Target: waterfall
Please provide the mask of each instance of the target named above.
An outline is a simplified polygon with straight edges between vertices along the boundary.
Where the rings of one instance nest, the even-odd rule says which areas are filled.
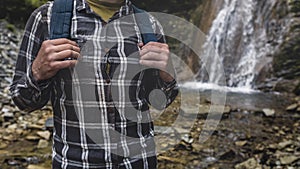
[[[273,49],[268,42],[267,30],[270,26],[264,20],[264,15],[269,14],[274,4],[274,0],[269,0],[269,2],[260,2],[256,0],[225,0],[221,9],[213,22],[207,37],[207,41],[204,46],[204,54],[200,58],[206,58],[208,61],[202,65],[199,74],[202,82],[206,82],[216,84],[218,84],[221,79],[224,77],[228,87],[236,87],[249,89],[253,88],[255,78],[261,69],[265,64],[270,62],[270,59],[266,56],[271,53]],[[224,68],[225,77],[217,73],[216,69],[220,69],[220,65],[216,64],[218,59]],[[214,52],[211,51],[213,47]]]

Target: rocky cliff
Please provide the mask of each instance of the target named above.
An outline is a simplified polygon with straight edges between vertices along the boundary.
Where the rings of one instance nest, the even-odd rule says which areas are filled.
[[[284,42],[280,46],[277,52],[274,56],[273,65],[274,71],[273,75],[278,79],[274,89],[278,91],[290,92],[294,92],[295,94],[300,95],[300,0],[290,0],[289,3],[289,8],[288,15],[290,18],[290,27],[288,28],[288,32],[285,37]]]
[[[300,1],[296,0],[271,0],[265,1],[251,0],[247,0],[247,2],[222,0],[213,0],[211,1],[202,1],[202,3],[194,12],[192,16],[192,21],[206,34],[208,39],[212,38],[212,43],[222,58],[227,80],[229,86],[236,87],[250,86],[252,88],[259,89],[265,91],[276,91],[300,94],[300,85],[299,81],[300,71],[300,52],[300,37],[299,39],[300,21],[299,15],[300,7]],[[199,68],[198,63],[199,57],[190,52],[187,61],[194,71],[197,72]],[[215,45],[214,43],[219,40]]]

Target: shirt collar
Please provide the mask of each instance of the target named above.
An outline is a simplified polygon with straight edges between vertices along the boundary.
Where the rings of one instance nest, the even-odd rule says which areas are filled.
[[[125,15],[130,15],[128,14],[132,13],[132,4],[130,0],[125,0],[124,3],[124,4],[121,8],[120,16]],[[88,5],[86,1],[87,0],[76,0],[76,4],[79,4],[77,5],[76,6],[77,11],[81,11],[85,10],[87,12],[91,11],[90,10],[89,8],[88,10]]]

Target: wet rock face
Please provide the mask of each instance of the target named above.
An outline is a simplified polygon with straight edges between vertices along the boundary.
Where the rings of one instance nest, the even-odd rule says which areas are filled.
[[[296,80],[300,78],[300,61],[299,57],[300,49],[300,36],[299,1],[295,0],[271,0],[267,1],[250,1],[254,2],[253,17],[251,23],[251,27],[249,37],[245,37],[242,28],[246,21],[242,19],[241,28],[230,32],[235,35],[232,41],[228,41],[224,47],[220,48],[219,55],[221,56],[225,55],[223,63],[226,75],[230,76],[228,83],[229,86],[241,86],[243,84],[235,81],[243,81],[249,77],[237,70],[243,53],[249,53],[243,42],[248,39],[255,41],[253,51],[256,53],[252,56],[256,58],[254,70],[249,70],[254,77],[251,81],[251,86],[254,88],[265,91],[275,91],[300,94],[300,82]],[[213,1],[203,1],[193,13],[192,18],[192,22],[196,25],[207,35],[212,28],[214,20],[226,2],[222,1]],[[185,61],[194,72],[198,72],[200,64],[199,63],[199,57],[192,52],[185,52],[183,58]],[[221,49],[228,47],[230,43],[232,47],[222,53]],[[251,62],[247,62],[247,64],[242,66],[241,70],[245,69]],[[227,36],[221,36],[222,40],[226,41]],[[207,81],[204,77],[201,81]],[[231,12],[234,13],[239,11],[237,10]],[[237,18],[233,18],[230,20],[234,20]],[[189,51],[183,48],[182,50]],[[246,8],[241,10],[248,10]],[[228,28],[232,27],[231,24]]]
[[[300,59],[299,61],[300,55],[300,34],[299,3],[295,0],[290,1],[282,1],[277,3],[280,7],[274,9],[271,15],[275,16],[274,23],[278,23],[280,24],[284,23],[288,23],[288,27],[278,27],[285,30],[286,32],[283,37],[279,39],[280,46],[278,48],[272,56],[273,60],[271,69],[261,72],[260,76],[266,73],[270,75],[264,79],[260,79],[257,83],[258,83],[258,88],[264,90],[274,90],[280,92],[300,94]],[[285,6],[282,11],[281,6]],[[284,20],[281,18],[286,18],[289,20]]]

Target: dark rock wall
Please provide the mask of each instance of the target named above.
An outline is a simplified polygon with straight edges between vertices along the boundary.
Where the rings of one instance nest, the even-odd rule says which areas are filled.
[[[294,92],[295,94],[300,95],[300,0],[291,0],[289,4],[289,13],[291,24],[288,33],[285,38],[283,44],[279,47],[278,51],[274,56],[273,64],[274,72],[274,76],[278,79],[278,83],[275,85],[274,89],[278,91],[290,92]]]

